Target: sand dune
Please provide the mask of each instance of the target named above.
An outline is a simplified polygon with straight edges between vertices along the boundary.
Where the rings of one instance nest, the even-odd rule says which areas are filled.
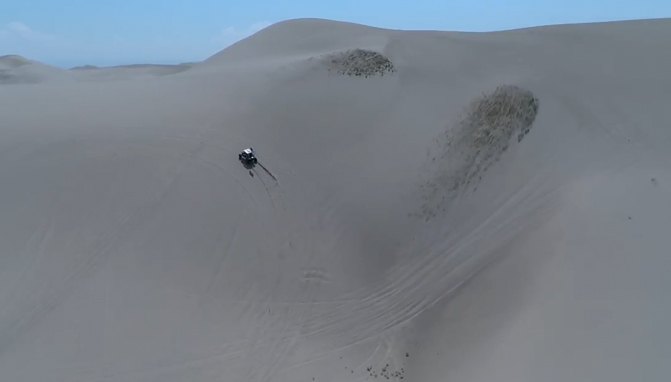
[[[38,83],[46,81],[62,80],[67,76],[66,72],[60,69],[53,67],[15,55],[7,55],[5,56],[0,56],[0,85],[7,84],[25,84]]]
[[[128,65],[108,67],[87,66],[72,68],[71,72],[77,80],[115,80],[134,79],[146,77],[153,77],[177,74],[187,70],[193,65],[191,64],[167,65],[140,64],[138,65]]]
[[[666,381],[669,374],[671,305],[668,301],[670,259],[666,241],[671,223],[671,134],[667,114],[671,85],[670,20],[657,20],[548,27],[490,33],[385,30],[322,20],[294,20],[274,25],[191,67],[147,67],[68,70],[68,81],[33,80],[0,87],[0,175],[0,376],[9,381],[472,381]],[[251,145],[275,179],[259,167],[248,170],[237,161],[238,150]],[[0,70],[13,78],[33,64],[22,58],[1,58]]]

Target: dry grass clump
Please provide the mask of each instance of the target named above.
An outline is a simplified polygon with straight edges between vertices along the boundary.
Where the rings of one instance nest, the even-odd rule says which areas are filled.
[[[343,75],[362,77],[378,75],[383,75],[386,73],[391,73],[395,71],[393,63],[385,56],[375,51],[360,49],[355,49],[333,54],[327,57],[329,69]]]
[[[436,166],[430,180],[421,186],[424,191],[422,213],[426,218],[432,218],[439,210],[444,210],[457,195],[469,189],[476,189],[479,182],[492,165],[497,162],[509,147],[514,137],[519,144],[530,131],[539,109],[539,101],[531,91],[515,86],[506,85],[496,88],[492,93],[484,94],[472,101],[466,109],[463,117],[456,126],[447,130],[445,134],[435,142],[439,145],[430,152],[431,162]]]

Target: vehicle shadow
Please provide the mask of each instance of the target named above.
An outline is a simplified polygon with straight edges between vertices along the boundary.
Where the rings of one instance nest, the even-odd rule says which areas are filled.
[[[240,160],[240,161],[245,169],[251,170],[255,168],[256,166],[256,164],[250,161]]]

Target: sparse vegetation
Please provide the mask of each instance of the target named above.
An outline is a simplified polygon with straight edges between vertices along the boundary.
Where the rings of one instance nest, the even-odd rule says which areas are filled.
[[[539,109],[539,101],[530,91],[516,86],[505,85],[497,88],[491,93],[483,95],[472,101],[466,110],[464,118],[455,126],[447,131],[444,139],[439,140],[439,153],[430,154],[430,161],[438,166],[438,174],[434,174],[434,178],[422,186],[426,194],[424,198],[423,214],[427,219],[435,215],[437,210],[444,209],[447,202],[466,186],[472,186],[474,190],[486,171],[495,163],[508,148],[514,135],[519,144],[530,131]]]
[[[330,71],[334,71],[339,74],[360,77],[366,77],[395,72],[394,64],[385,56],[375,51],[360,49],[354,49],[337,53],[327,56],[327,61]]]
[[[519,143],[529,131],[538,111],[538,101],[530,91],[514,86],[501,86],[491,94],[486,94],[472,103],[467,117],[461,124],[473,132],[472,143],[475,147],[485,147],[502,143],[507,143],[508,139],[516,132]]]
[[[366,370],[370,377],[375,378],[373,379],[383,378],[387,380],[395,379],[398,380],[405,380],[405,368],[403,367],[397,370],[393,370],[391,366],[387,363],[386,365],[379,370],[374,369],[373,366],[366,367]]]
[[[452,190],[471,183],[476,179],[481,179],[483,173],[494,163],[499,160],[503,152],[507,150],[513,136],[516,136],[518,144],[529,133],[538,111],[539,100],[529,91],[516,86],[505,85],[499,87],[489,94],[484,94],[472,102],[467,109],[465,118],[455,128],[448,132],[447,149],[446,154],[452,164],[457,164],[451,186]]]

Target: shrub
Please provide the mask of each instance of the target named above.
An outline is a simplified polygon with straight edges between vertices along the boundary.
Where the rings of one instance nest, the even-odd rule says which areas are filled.
[[[435,165],[429,180],[422,185],[423,195],[422,215],[428,219],[434,216],[440,210],[445,210],[451,201],[468,186],[475,188],[486,172],[502,155],[508,148],[514,136],[519,144],[530,131],[539,109],[539,102],[532,92],[516,86],[505,85],[497,88],[491,93],[482,95],[471,102],[465,111],[465,115],[456,126],[446,131],[442,139],[438,139],[436,148],[430,151],[431,162]]]
[[[395,72],[394,64],[386,57],[378,52],[360,49],[355,49],[333,54],[327,57],[329,70],[333,70],[342,75],[355,76],[362,76],[366,77],[376,75],[383,75],[388,72]]]

